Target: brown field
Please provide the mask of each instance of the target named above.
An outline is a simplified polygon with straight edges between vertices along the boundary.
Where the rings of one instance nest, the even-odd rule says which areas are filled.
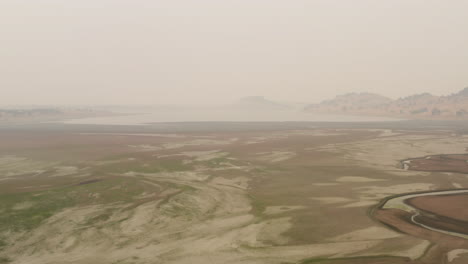
[[[447,172],[468,173],[468,154],[455,154],[451,155],[438,155],[423,157],[425,158],[410,159],[409,168],[410,170],[421,171],[434,171]]]
[[[468,195],[463,195],[459,195],[433,196],[430,195],[411,199],[408,202],[412,205],[420,209],[425,211],[436,215],[445,217],[462,222],[468,222],[468,210],[466,210],[466,206],[468,203]]]

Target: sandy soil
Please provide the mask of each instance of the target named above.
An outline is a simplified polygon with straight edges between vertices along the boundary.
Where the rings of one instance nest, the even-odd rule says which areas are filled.
[[[295,152],[287,151],[274,151],[270,152],[266,152],[256,153],[259,157],[259,159],[270,162],[274,163],[288,160],[296,156],[297,155]]]
[[[351,143],[331,144],[319,148],[320,150],[329,152],[340,153],[346,152],[345,158],[358,162],[360,165],[385,170],[388,172],[393,172],[397,175],[424,175],[420,173],[412,171],[401,171],[399,161],[421,156],[460,153],[464,153],[468,144],[468,138],[459,136],[455,136],[449,131],[442,135],[406,134],[395,135],[388,137],[381,137],[369,140]]]
[[[375,240],[379,240],[399,237],[402,235],[398,233],[389,229],[378,226],[373,226],[363,229],[354,231],[350,233],[338,236],[331,239],[333,241],[360,241]]]
[[[368,182],[381,181],[385,181],[382,179],[375,179],[366,177],[354,176],[344,176],[339,178],[335,180],[338,182]]]
[[[463,255],[466,254],[468,254],[468,249],[455,249],[451,251],[450,251],[447,256],[447,261],[450,263],[455,262],[453,261],[459,258]]]

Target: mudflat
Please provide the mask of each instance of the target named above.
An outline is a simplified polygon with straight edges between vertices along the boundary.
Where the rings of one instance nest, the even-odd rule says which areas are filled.
[[[468,249],[466,239],[426,229],[407,220],[413,215],[397,206],[383,208],[382,203],[392,197],[405,194],[443,190],[461,190],[468,185],[468,178],[460,172],[403,169],[399,161],[432,155],[446,155],[466,152],[468,137],[458,130],[433,128],[422,131],[399,125],[381,128],[382,124],[365,125],[337,124],[214,124],[210,123],[157,127],[55,126],[45,129],[18,128],[0,129],[0,257],[4,263],[134,263],[284,263],[440,263],[449,259],[455,264],[468,259],[463,249]],[[413,198],[410,203],[421,210],[459,221],[466,221],[466,214],[455,212],[467,200],[466,195],[448,196],[429,196]],[[451,207],[442,207],[449,202]]]

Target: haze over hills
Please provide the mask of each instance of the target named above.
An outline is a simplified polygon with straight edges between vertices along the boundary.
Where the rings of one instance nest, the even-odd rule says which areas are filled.
[[[291,108],[287,105],[282,103],[269,100],[262,96],[247,96],[249,97],[244,97],[238,100],[233,106],[236,107],[240,107],[244,109],[259,110],[286,110]]]
[[[108,116],[112,114],[106,111],[102,111],[90,108],[57,107],[34,107],[28,106],[18,107],[18,106],[13,108],[9,107],[4,108],[0,108],[0,123],[35,122],[41,122],[59,120],[63,120],[69,118],[82,118],[96,116]]]
[[[313,113],[336,114],[364,115],[400,117],[418,119],[459,119],[468,118],[468,87],[457,93],[445,96],[437,96],[427,93],[417,94],[393,100],[378,94],[368,93],[351,93],[337,96],[331,100],[327,100],[317,104],[312,104],[305,107],[305,111]]]
[[[366,118],[378,118],[396,120],[403,118],[408,119],[434,119],[438,120],[463,119],[468,119],[468,87],[463,90],[454,94],[443,96],[437,96],[427,93],[417,94],[401,98],[395,100],[378,94],[370,93],[350,93],[336,96],[334,99],[315,104],[306,104],[281,102],[268,99],[262,96],[251,96],[242,98],[234,103],[228,105],[206,106],[172,105],[165,105],[141,106],[135,105],[107,107],[103,106],[94,106],[74,108],[53,107],[41,108],[29,107],[0,109],[0,122],[37,122],[67,120],[82,122],[122,124],[139,124],[157,122],[186,122],[209,121],[334,121],[362,120]]]

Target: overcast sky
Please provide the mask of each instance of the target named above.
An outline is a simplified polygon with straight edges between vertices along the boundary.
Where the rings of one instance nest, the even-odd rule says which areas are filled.
[[[222,103],[231,102],[242,96],[262,95],[274,100],[306,102],[315,102],[349,92],[375,92],[391,97],[399,97],[414,93],[429,92],[439,95],[452,93],[468,86],[468,0],[381,0],[131,0],[0,0],[0,104],[99,104]]]

